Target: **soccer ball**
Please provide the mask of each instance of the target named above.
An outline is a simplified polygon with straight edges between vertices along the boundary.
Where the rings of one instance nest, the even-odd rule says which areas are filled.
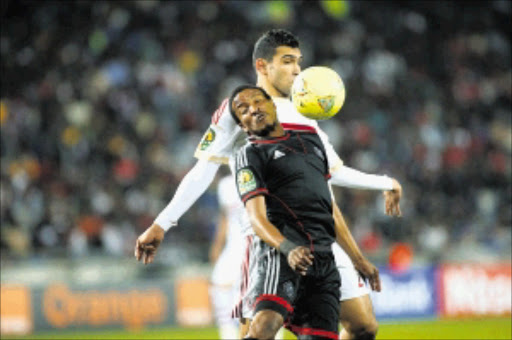
[[[291,95],[292,101],[298,112],[304,116],[311,119],[322,120],[331,118],[339,112],[345,100],[345,89],[344,84],[341,78],[335,71],[330,68],[322,66],[313,66],[302,71],[294,80],[291,91]]]

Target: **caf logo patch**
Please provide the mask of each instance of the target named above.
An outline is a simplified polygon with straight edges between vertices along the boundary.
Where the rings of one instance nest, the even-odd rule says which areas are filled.
[[[242,195],[253,190],[257,188],[257,184],[253,174],[251,170],[247,169],[243,169],[238,172],[237,177],[237,183],[240,195],[241,194]]]
[[[205,134],[200,144],[200,150],[204,150],[208,148],[215,139],[215,135],[216,136],[215,132],[211,127]]]

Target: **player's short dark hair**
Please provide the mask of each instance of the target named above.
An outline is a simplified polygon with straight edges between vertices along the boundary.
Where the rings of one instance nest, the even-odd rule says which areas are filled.
[[[262,58],[270,62],[275,54],[276,50],[279,46],[287,46],[293,48],[299,48],[299,42],[298,38],[288,31],[283,29],[271,29],[262,35],[256,42],[254,46],[252,57],[253,65],[257,59]]]
[[[231,115],[237,124],[241,123],[237,116],[232,107],[233,101],[236,95],[241,92],[247,89],[254,89],[258,90],[263,94],[265,98],[271,100],[271,96],[262,88],[255,85],[248,84],[244,84],[234,89],[229,99],[229,110]]]

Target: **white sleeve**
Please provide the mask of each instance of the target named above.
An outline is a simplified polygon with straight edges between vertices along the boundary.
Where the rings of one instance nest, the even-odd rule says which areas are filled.
[[[191,169],[183,179],[178,187],[174,196],[170,202],[160,213],[153,223],[157,224],[166,231],[177,224],[179,219],[206,190],[212,182],[221,164],[203,160],[198,160],[194,167]]]
[[[229,205],[229,194],[230,194],[232,190],[230,190],[232,185],[231,181],[235,181],[234,180],[232,176],[226,176],[221,179],[218,184],[217,191],[217,197],[219,204],[221,208],[227,208]]]
[[[379,175],[367,174],[343,165],[343,162],[338,155],[329,141],[327,134],[317,127],[317,132],[323,143],[327,155],[332,184],[344,187],[361,189],[382,190],[392,190],[393,186],[391,177]]]
[[[382,190],[393,190],[393,183],[391,178],[383,175],[379,175],[367,174],[343,165],[337,169],[333,172],[331,172],[331,181],[333,185],[351,188],[363,189]]]
[[[328,161],[329,167],[329,171],[331,174],[336,171],[341,167],[343,166],[343,162],[338,155],[334,149],[334,148],[330,142],[326,133],[317,126],[316,127],[317,133],[322,141],[325,149]]]
[[[246,135],[236,123],[229,112],[228,103],[228,99],[225,99],[212,117],[211,125],[204,135],[196,149],[194,156],[198,159],[211,161],[212,162],[223,164],[228,164],[229,158],[233,152],[234,144],[242,137]]]

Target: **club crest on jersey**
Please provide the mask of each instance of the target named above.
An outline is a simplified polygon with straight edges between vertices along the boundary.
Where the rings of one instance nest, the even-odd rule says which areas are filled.
[[[211,144],[215,139],[216,133],[215,135],[215,131],[211,128],[209,128],[209,129],[205,134],[200,144],[200,150],[206,150]]]
[[[238,172],[237,177],[237,183],[240,194],[242,195],[246,193],[256,189],[257,188],[257,184],[253,174],[251,170],[247,169],[243,169]]]

